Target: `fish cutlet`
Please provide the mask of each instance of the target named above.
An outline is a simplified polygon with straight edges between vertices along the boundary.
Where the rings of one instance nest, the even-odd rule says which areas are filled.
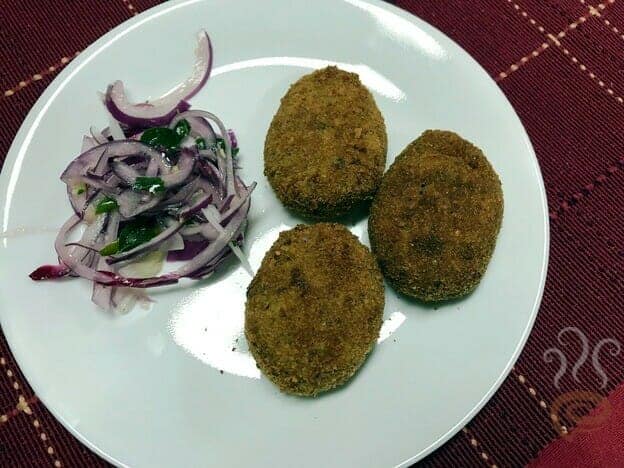
[[[425,301],[441,301],[461,297],[476,288],[486,270],[495,246],[503,215],[503,195],[500,180],[482,151],[453,132],[428,129],[423,135],[407,146],[388,170],[372,205],[368,229],[372,249],[386,278],[395,289],[404,294]]]
[[[284,392],[301,396],[313,396],[344,384],[362,364],[376,342],[381,327],[384,304],[384,287],[381,273],[370,251],[342,225],[331,223],[320,223],[312,225],[300,225],[282,233],[265,256],[260,268],[248,288],[245,317],[245,334],[250,350],[262,372]]]
[[[316,219],[331,219],[342,215],[360,203],[372,199],[380,184],[385,166],[387,149],[387,138],[384,120],[369,90],[361,84],[358,75],[330,66],[304,76],[290,87],[272,121],[266,137],[264,150],[265,174],[278,197],[283,204],[299,214]]]

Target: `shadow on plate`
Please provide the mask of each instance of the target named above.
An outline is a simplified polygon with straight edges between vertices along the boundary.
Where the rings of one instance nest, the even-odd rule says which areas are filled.
[[[361,202],[351,209],[347,214],[337,217],[326,219],[319,219],[306,216],[285,206],[284,208],[290,216],[301,221],[299,224],[313,224],[323,222],[330,222],[342,224],[348,227],[353,226],[368,217],[372,200],[366,200],[368,201]]]
[[[477,287],[465,295],[457,298],[447,300],[427,302],[407,295],[396,290],[384,279],[385,287],[390,289],[402,300],[413,306],[415,306],[417,310],[422,311],[424,310],[427,313],[431,313],[443,308],[448,308],[459,305],[473,294]]]

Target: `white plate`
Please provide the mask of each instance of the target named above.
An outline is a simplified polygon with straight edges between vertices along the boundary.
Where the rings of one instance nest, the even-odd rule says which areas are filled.
[[[138,467],[177,466],[394,466],[419,459],[446,441],[484,405],[506,376],[528,336],[540,302],[547,264],[548,230],[545,195],[538,165],[525,131],[507,100],[478,64],[444,35],[411,15],[376,0],[326,0],[313,2],[192,0],[167,2],[121,25],[96,42],[61,73],[29,113],[12,146],[1,177],[1,227],[11,235],[0,240],[0,313],[3,330],[23,371],[41,400],[76,437],[114,464]],[[255,269],[279,231],[299,223],[280,206],[262,173],[262,148],[267,127],[288,85],[312,69],[333,63],[357,72],[372,91],[387,123],[389,139],[388,166],[403,147],[427,128],[453,129],[483,148],[502,180],[505,198],[505,217],[492,262],[478,290],[465,299],[433,309],[401,299],[388,287],[385,334],[398,329],[378,345],[363,368],[346,387],[316,399],[286,397],[258,373],[251,356],[234,343],[242,335],[245,289],[250,279],[242,268],[232,264],[212,281],[188,284],[153,293],[158,302],[149,311],[138,309],[124,317],[112,317],[90,304],[90,286],[85,280],[34,283],[26,275],[39,264],[54,261],[53,232],[31,230],[59,226],[71,213],[59,174],[80,148],[81,138],[90,125],[104,126],[107,122],[95,94],[114,79],[122,79],[137,100],[159,95],[186,76],[191,66],[195,34],[201,27],[209,30],[215,47],[216,67],[207,87],[193,99],[194,107],[213,111],[239,134],[244,180],[257,182],[246,246]],[[366,219],[360,219],[349,227],[367,244]]]

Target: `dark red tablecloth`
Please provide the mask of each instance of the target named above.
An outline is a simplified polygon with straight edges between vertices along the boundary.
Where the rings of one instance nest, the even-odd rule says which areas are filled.
[[[397,4],[439,28],[470,52],[499,84],[519,114],[533,142],[544,175],[551,216],[551,251],[549,272],[542,307],[526,347],[509,378],[480,414],[449,442],[422,462],[422,466],[522,466],[536,458],[545,447],[555,441],[545,452],[543,463],[575,437],[568,434],[578,425],[578,434],[604,424],[605,418],[578,421],[596,405],[609,405],[605,397],[624,380],[624,350],[619,354],[617,344],[624,341],[624,13],[624,0],[563,0],[397,0]],[[91,42],[124,20],[159,3],[155,0],[3,0],[0,6],[0,160],[4,158],[13,137],[31,106],[60,70]],[[0,466],[95,466],[106,465],[68,434],[33,394],[1,336],[0,343]],[[560,379],[555,379],[560,363],[552,348],[559,349],[570,363]],[[592,466],[622,466],[614,455],[608,462],[590,454]],[[585,348],[589,356],[585,362],[579,360]]]

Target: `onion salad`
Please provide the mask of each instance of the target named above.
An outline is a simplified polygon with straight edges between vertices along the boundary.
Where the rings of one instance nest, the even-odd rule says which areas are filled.
[[[108,127],[100,131],[93,127],[84,139],[81,152],[67,167],[60,177],[67,187],[67,194],[74,213],[61,227],[54,244],[59,264],[41,266],[29,275],[34,281],[74,276],[85,278],[93,282],[92,302],[107,310],[125,311],[138,299],[146,299],[143,289],[176,283],[181,278],[201,279],[211,275],[233,252],[250,272],[250,266],[241,250],[254,183],[246,185],[238,175],[238,143],[234,132],[226,128],[219,118],[210,112],[191,109],[188,99],[195,95],[208,80],[212,66],[212,47],[207,32],[201,31],[196,50],[196,60],[190,77],[164,96],[146,103],[133,104],[126,98],[122,81],[115,81],[101,98],[110,118]],[[162,273],[166,261],[175,262],[168,272]]]

